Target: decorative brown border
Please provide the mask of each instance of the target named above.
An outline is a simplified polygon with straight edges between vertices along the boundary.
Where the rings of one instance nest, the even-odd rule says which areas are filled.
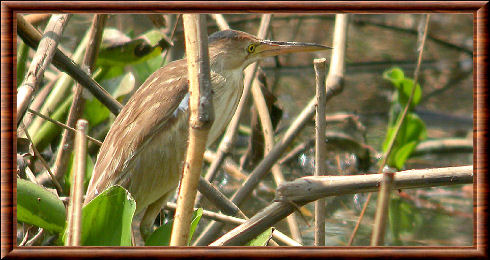
[[[220,257],[347,257],[374,257],[378,256],[405,257],[437,256],[442,257],[488,257],[487,224],[486,220],[488,207],[487,196],[487,156],[486,152],[488,139],[488,111],[486,99],[488,95],[487,65],[488,61],[488,1],[427,1],[409,2],[399,1],[393,2],[371,1],[327,2],[295,2],[291,1],[271,2],[218,1],[206,2],[111,2],[107,1],[91,2],[1,2],[1,9],[1,149],[1,257],[18,258],[37,257],[50,258],[121,257],[127,258],[166,257],[170,258],[185,257],[215,258]],[[248,12],[259,13],[263,12],[350,13],[397,12],[418,12],[473,13],[474,17],[474,165],[475,172],[474,197],[475,202],[474,213],[474,247],[330,247],[326,248],[308,247],[253,248],[233,247],[179,247],[169,248],[147,247],[126,248],[118,247],[40,247],[20,248],[15,245],[15,219],[16,205],[14,200],[16,192],[14,180],[16,147],[14,138],[16,134],[14,106],[16,97],[14,84],[15,50],[15,16],[16,12],[61,12],[74,13],[85,12],[122,13],[149,12],[153,13],[162,12]]]

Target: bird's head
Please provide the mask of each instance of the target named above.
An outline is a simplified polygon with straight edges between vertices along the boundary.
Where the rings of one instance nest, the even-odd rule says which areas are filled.
[[[326,50],[331,48],[320,44],[296,42],[287,42],[263,40],[244,32],[233,30],[224,30],[212,34],[209,38],[209,53],[211,65],[222,70],[234,70],[238,69],[243,70],[250,64],[263,58],[283,54],[299,52],[306,52]]]

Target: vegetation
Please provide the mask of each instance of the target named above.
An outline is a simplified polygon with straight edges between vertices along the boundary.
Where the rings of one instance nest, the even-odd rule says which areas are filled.
[[[346,176],[381,172],[383,161],[394,171],[472,165],[473,101],[473,22],[471,14],[431,14],[424,37],[425,14],[390,14],[372,15],[348,14],[348,24],[340,34],[346,36],[345,53],[340,57],[341,63],[330,63],[330,71],[338,69],[336,86],[341,90],[328,97],[327,109],[326,156],[320,163],[314,160],[314,125],[310,117],[305,119],[296,136],[267,171],[281,171],[287,182],[306,176],[312,176],[317,163],[325,164],[325,175]],[[62,144],[64,129],[35,115],[35,110],[65,125],[76,96],[72,76],[61,72],[50,65],[18,126],[17,159],[17,244],[22,246],[39,245],[65,245],[67,230],[67,208],[77,167],[72,141]],[[327,198],[326,245],[369,245],[374,214],[388,214],[388,225],[384,245],[465,246],[473,244],[473,193],[471,184],[451,185],[446,186],[397,190],[390,192],[389,212],[377,213],[376,203],[367,204],[365,193],[341,194]],[[256,76],[265,98],[274,132],[272,143],[262,131],[260,116],[250,101],[242,117],[235,141],[212,182],[229,198],[240,188],[248,175],[256,171],[257,165],[271,158],[273,144],[283,142],[301,111],[307,111],[309,99],[315,98],[314,54],[290,55],[262,61]],[[118,102],[124,104],[150,74],[169,62],[184,57],[184,34],[180,16],[175,14],[155,15],[108,14],[103,31],[103,37],[91,70],[92,78]],[[101,246],[129,246],[136,245],[165,246],[169,244],[175,210],[167,205],[156,220],[155,229],[145,242],[133,236],[132,223],[137,220],[135,200],[123,187],[116,186],[104,191],[82,209],[80,245]],[[266,39],[311,42],[332,45],[337,16],[329,14],[321,15],[273,14]],[[313,245],[313,203],[291,202],[295,216],[263,228],[241,245],[255,246],[284,245]],[[94,14],[73,14],[67,23],[58,47],[87,73],[83,57],[88,46],[92,45],[91,26]],[[83,89],[80,118],[88,120],[88,136],[102,141],[116,117],[100,98]],[[224,215],[222,208],[202,198],[192,217],[189,245],[193,245],[211,221],[219,219],[227,224],[222,230],[227,232],[246,221]],[[245,215],[251,218],[277,200],[277,182],[267,174],[243,203],[237,205]],[[208,18],[208,33],[219,30],[222,17],[231,28],[256,34],[262,14],[233,14]],[[17,85],[20,90],[36,52],[19,33],[17,49]],[[93,170],[100,143],[88,140],[83,187],[85,192]],[[49,14],[39,21],[23,15],[42,33],[48,22]],[[427,140],[441,142],[428,153],[416,153]],[[203,175],[216,158],[206,153]],[[67,159],[57,160],[62,147],[69,147]],[[207,150],[218,155],[219,141]],[[459,140],[458,146],[445,143],[448,138]],[[421,62],[416,64],[421,49],[426,49]],[[326,85],[333,77],[329,71]],[[55,190],[58,181],[61,189]],[[373,193],[373,201],[379,197]]]

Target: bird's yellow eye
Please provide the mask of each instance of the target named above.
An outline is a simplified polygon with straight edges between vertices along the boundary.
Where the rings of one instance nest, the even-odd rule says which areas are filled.
[[[253,44],[251,44],[247,47],[247,51],[250,53],[253,53],[255,51],[255,47],[257,47]]]

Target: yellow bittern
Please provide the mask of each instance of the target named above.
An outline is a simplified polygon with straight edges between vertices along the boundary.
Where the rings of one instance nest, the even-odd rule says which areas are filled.
[[[115,120],[100,149],[97,160],[87,192],[85,202],[86,204],[104,190],[113,185],[121,185],[131,193],[136,202],[136,214],[145,211],[140,226],[141,236],[146,237],[151,231],[153,223],[159,212],[178,185],[185,157],[188,135],[189,101],[187,64],[185,58],[167,64],[152,74],[129,100]],[[234,114],[243,89],[243,70],[250,64],[263,58],[288,53],[325,50],[330,48],[319,44],[262,40],[252,35],[237,30],[223,30],[209,36],[209,56],[215,118],[208,135],[207,145],[212,144],[222,133]]]

